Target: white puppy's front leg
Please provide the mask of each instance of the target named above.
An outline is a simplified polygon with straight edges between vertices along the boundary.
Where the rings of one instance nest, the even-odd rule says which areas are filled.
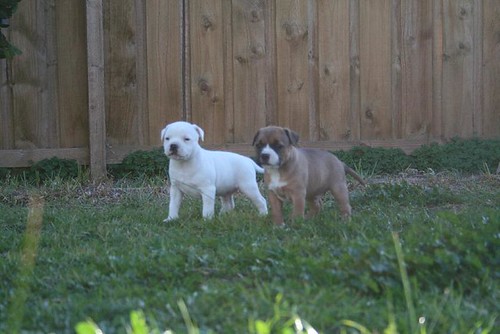
[[[182,199],[182,193],[178,187],[172,184],[170,188],[170,193],[169,212],[168,217],[163,221],[166,222],[176,219],[179,215],[179,211]]]
[[[203,204],[203,210],[202,212],[203,218],[208,219],[212,218],[214,214],[214,213],[216,190],[215,186],[211,187],[206,187],[202,189],[201,188],[201,193]]]

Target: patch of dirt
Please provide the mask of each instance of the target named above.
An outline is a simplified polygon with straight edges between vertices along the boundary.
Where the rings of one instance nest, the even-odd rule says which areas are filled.
[[[118,203],[135,196],[148,196],[167,200],[169,191],[167,182],[163,185],[149,185],[139,186],[109,181],[96,184],[92,183],[79,185],[69,185],[47,186],[27,188],[14,188],[0,185],[0,201],[5,204],[13,206],[27,206],[31,197],[35,195],[40,196],[48,202],[55,204],[61,204],[73,202],[95,205],[102,205]],[[455,193],[481,191],[490,191],[497,194],[500,189],[500,175],[491,174],[471,175],[462,175],[451,172],[425,172],[409,169],[396,175],[366,177],[367,186],[381,184],[395,184],[404,183],[424,187],[442,187]],[[363,187],[357,181],[349,179],[349,189],[362,191]],[[262,182],[260,182],[261,189],[263,187]]]

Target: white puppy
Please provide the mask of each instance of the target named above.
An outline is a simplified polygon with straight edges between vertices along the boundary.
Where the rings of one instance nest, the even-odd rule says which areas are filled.
[[[161,139],[163,143],[165,153],[169,158],[169,176],[171,184],[170,193],[169,213],[165,221],[169,221],[177,218],[183,195],[186,194],[197,197],[201,196],[203,204],[203,210],[202,214],[204,218],[211,218],[214,213],[215,196],[221,196],[222,204],[221,213],[234,208],[234,200],[232,195],[238,190],[250,198],[262,215],[267,214],[267,204],[260,192],[256,180],[256,171],[263,174],[263,170],[251,158],[229,152],[204,150],[199,144],[199,139],[204,140],[204,132],[199,126],[186,122],[178,121],[167,125],[161,132]]]

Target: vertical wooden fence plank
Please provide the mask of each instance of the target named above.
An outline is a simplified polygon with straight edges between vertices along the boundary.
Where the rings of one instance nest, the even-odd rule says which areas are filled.
[[[191,101],[191,87],[192,83],[191,78],[191,30],[190,9],[191,7],[190,0],[182,0],[182,6],[180,15],[181,19],[181,46],[182,58],[181,62],[182,82],[182,95],[183,119],[190,121],[192,120],[191,113],[192,108]]]
[[[403,30],[403,25],[402,2],[399,0],[392,0],[391,11],[391,66],[391,99],[392,121],[392,138],[401,138],[403,130],[402,119],[403,110],[402,101],[403,90],[402,87],[402,80],[403,75],[402,70],[402,66]]]
[[[231,19],[222,17],[222,0],[208,0],[206,1],[190,1],[190,43],[191,65],[191,109],[192,121],[205,128],[205,142],[221,144],[225,142],[225,121],[224,70],[223,66],[224,62],[224,19]]]
[[[266,6],[265,23],[266,66],[266,71],[267,75],[265,83],[266,95],[266,125],[274,124],[278,124],[278,117],[277,113],[278,109],[277,89],[277,61],[276,38],[276,25],[275,21],[276,17],[276,0],[265,1]]]
[[[0,149],[14,149],[14,135],[13,131],[14,127],[13,115],[12,100],[13,99],[12,92],[11,74],[9,74],[10,68],[6,59],[1,59],[0,62],[0,129],[1,133],[0,138]]]
[[[309,138],[309,113],[314,111],[308,110],[309,103],[308,62],[308,14],[307,16],[308,5],[307,1],[293,0],[278,0],[276,4],[277,56],[279,60],[277,65],[278,73],[278,124],[289,127],[296,131],[305,139]]]
[[[139,131],[142,127],[141,120],[138,116],[137,91],[138,80],[137,75],[137,47],[136,43],[137,35],[136,19],[134,13],[135,5],[134,0],[113,0],[104,2],[105,56],[106,104],[107,120],[107,142],[110,146],[137,143],[141,135]]]
[[[432,0],[409,0],[402,3],[402,20],[403,24],[402,35],[402,55],[401,59],[402,81],[402,137],[410,139],[424,139],[428,137],[431,126],[432,112]]]
[[[321,7],[316,0],[308,0],[308,72],[309,94],[309,102],[308,106],[309,114],[309,141],[317,141],[320,137],[320,86],[320,75],[319,68],[320,64],[319,39],[320,34],[319,29],[320,25],[318,7]]]
[[[40,75],[46,80],[41,95],[41,101],[43,108],[44,130],[42,127],[41,131],[46,131],[45,135],[48,139],[48,147],[55,148],[60,148],[60,136],[59,115],[60,111],[58,103],[58,74],[57,41],[56,12],[56,0],[49,0],[42,3],[44,7],[37,11],[38,32],[44,31],[45,53],[46,60],[40,64],[41,71]]]
[[[265,1],[233,1],[232,17],[233,73],[233,78],[225,78],[233,81],[234,105],[234,124],[235,142],[251,142],[256,130],[265,125],[266,107],[266,88],[265,83],[267,75],[266,61],[265,26],[264,16],[265,6]]]
[[[146,47],[147,43],[146,30],[146,4],[144,0],[135,0],[133,9],[135,14],[136,15],[131,17],[136,28],[135,35],[135,65],[136,85],[135,89],[136,105],[135,109],[137,126],[137,133],[136,144],[143,145],[149,143],[150,134],[149,131],[148,105],[147,76],[147,60]]]
[[[350,73],[349,77],[350,87],[350,112],[351,134],[351,139],[356,140],[360,140],[361,128],[361,106],[360,63],[360,0],[351,0],[349,3],[349,44],[350,66]]]
[[[87,64],[86,51],[87,53],[86,19],[85,2],[78,0],[56,1],[57,43],[58,88],[59,124],[61,136],[61,147],[67,148],[74,147],[87,147],[89,138],[88,117],[88,97]]]
[[[472,45],[473,23],[473,5],[472,0],[444,0],[444,47],[443,80],[443,114],[444,138],[450,138],[456,136],[465,137],[469,137],[473,135],[473,95],[474,73]]]
[[[223,24],[224,54],[223,58],[224,78],[224,104],[225,120],[224,143],[233,143],[236,141],[235,136],[235,111],[234,80],[234,62],[235,60],[233,56],[233,23],[232,19],[233,15],[233,6],[232,1],[222,1],[222,16],[225,18],[232,18],[223,20]]]
[[[147,70],[149,135],[149,144],[155,145],[160,143],[159,135],[162,128],[168,123],[183,119],[182,97],[182,63],[181,40],[182,18],[181,14],[182,4],[178,1],[149,0],[144,2],[146,6],[147,42]]]
[[[55,59],[55,19],[53,2],[26,1],[20,2],[16,18],[17,24],[13,27],[11,36],[13,44],[23,51],[23,54],[13,59],[12,63],[13,93],[14,100],[13,107],[15,131],[15,144],[17,148],[50,148],[57,147],[59,136],[57,122],[57,107],[56,88],[57,78],[56,74],[57,66]]]
[[[90,163],[91,175],[94,180],[100,180],[106,176],[106,133],[105,100],[104,63],[104,39],[103,16],[103,0],[86,0],[87,34],[88,83],[88,102],[89,124],[89,141]]]
[[[433,35],[432,58],[433,65],[432,66],[432,108],[433,112],[432,115],[432,121],[431,136],[433,140],[441,140],[443,133],[442,93],[443,75],[443,55],[444,57],[443,40],[444,30],[443,23],[443,1],[433,1]]]
[[[500,135],[500,2],[496,0],[485,0],[483,4],[484,21],[483,26],[483,72],[482,83],[484,91],[483,111],[482,122],[483,124],[481,136],[488,138],[498,138]]]
[[[319,68],[320,82],[319,86],[320,102],[320,140],[341,140],[350,139],[352,132],[351,128],[350,101],[350,57],[349,36],[350,32],[349,27],[349,0],[332,1],[324,0],[319,2],[318,14],[319,16],[319,51],[320,63]]]
[[[391,0],[381,0],[379,1],[362,1],[360,5],[360,57],[361,79],[361,139],[390,139],[392,135],[391,89],[391,34],[390,23],[391,11]]]
[[[482,135],[483,121],[483,107],[484,97],[483,95],[484,91],[482,83],[483,81],[483,26],[484,22],[483,7],[483,0],[474,0],[472,16],[473,16],[473,32],[472,41],[473,63],[473,81],[472,85],[473,91],[472,95],[473,103],[473,135],[476,137]]]

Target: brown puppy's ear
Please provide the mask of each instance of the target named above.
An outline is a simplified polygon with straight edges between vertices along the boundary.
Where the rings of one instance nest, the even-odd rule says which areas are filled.
[[[295,132],[289,129],[290,128],[285,128],[284,130],[286,134],[290,141],[290,144],[295,146],[298,144],[299,140],[299,135]]]
[[[258,138],[260,134],[260,130],[258,130],[253,139],[252,146],[255,146],[257,139]]]

